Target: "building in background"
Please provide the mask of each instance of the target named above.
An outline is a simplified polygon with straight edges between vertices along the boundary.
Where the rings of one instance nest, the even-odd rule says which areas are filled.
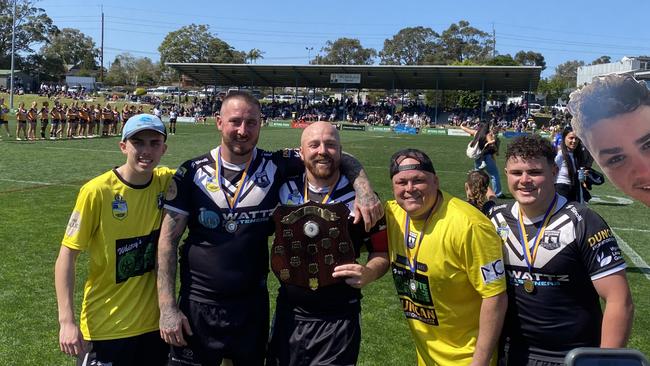
[[[577,86],[580,86],[591,83],[594,77],[612,74],[628,74],[634,77],[638,80],[650,80],[650,56],[640,56],[636,57],[624,57],[619,61],[603,64],[580,66],[577,72]]]

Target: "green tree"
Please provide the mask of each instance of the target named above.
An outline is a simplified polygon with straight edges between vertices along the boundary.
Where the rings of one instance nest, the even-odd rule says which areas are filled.
[[[515,54],[514,60],[520,65],[529,66],[541,66],[543,71],[546,67],[545,57],[540,53],[532,51],[525,51],[521,50]]]
[[[129,53],[118,54],[108,70],[105,82],[110,85],[117,85],[148,86],[156,84],[160,80],[159,66],[147,57],[135,57]]]
[[[537,93],[545,95],[545,104],[553,104],[560,98],[564,99],[568,96],[568,92],[567,87],[565,81],[560,78],[555,77],[548,78],[542,78],[538,85]]]
[[[24,60],[21,61],[20,69],[29,70],[32,75],[43,81],[57,82],[62,80],[66,71],[65,66],[60,58],[45,56],[39,53],[28,55]]]
[[[591,65],[593,65],[611,63],[611,57],[606,55],[603,55],[591,62]]]
[[[16,54],[21,55],[31,54],[34,50],[32,48],[33,46],[47,41],[50,34],[58,29],[53,24],[52,19],[46,14],[44,9],[35,6],[36,1],[26,0],[21,0],[17,2],[16,21],[16,37],[15,48]],[[12,32],[13,0],[0,0],[0,68],[10,68],[10,63]]]
[[[256,48],[254,48],[247,52],[246,57],[246,61],[247,59],[250,63],[255,64],[257,60],[263,58],[263,54],[266,53]]]
[[[486,60],[491,56],[493,48],[493,40],[490,34],[471,26],[469,22],[462,20],[457,23],[451,24],[450,27],[441,33],[436,53],[427,59],[428,63],[441,63],[450,64],[455,61],[462,62],[465,60],[470,60],[481,63]]]
[[[211,33],[208,25],[202,25],[190,24],[192,25],[182,27],[175,31],[168,33],[158,48],[160,55],[161,64],[168,62],[209,63],[245,63],[246,52],[236,50],[231,46]]]
[[[77,29],[68,28],[64,28],[55,33],[48,43],[42,47],[41,52],[44,56],[52,58],[59,58],[66,65],[76,65],[81,64],[81,69],[91,70],[96,67],[96,63],[95,58],[99,55],[99,51],[95,46],[95,44],[91,37],[87,36]]]
[[[489,59],[485,62],[485,65],[498,66],[517,66],[521,65],[521,64],[514,60],[510,54],[505,54],[507,55],[497,55],[496,57]]]
[[[559,65],[555,68],[555,75],[552,77],[565,84],[565,88],[569,88],[575,86],[577,78],[577,68],[585,65],[584,61],[574,60],[570,60],[572,61],[567,61]]]
[[[351,65],[369,65],[373,64],[374,58],[377,54],[376,50],[369,48],[364,48],[358,39],[344,38],[340,38],[334,41],[327,41],[326,45],[320,51],[323,55],[319,54],[312,60],[311,64]]]
[[[389,65],[420,65],[425,63],[426,57],[433,54],[437,45],[438,34],[430,28],[419,26],[417,27],[408,27],[402,29],[390,39],[385,39],[383,49],[378,53],[381,60],[380,64]]]

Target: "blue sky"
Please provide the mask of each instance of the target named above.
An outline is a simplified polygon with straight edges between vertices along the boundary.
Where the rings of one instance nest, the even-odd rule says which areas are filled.
[[[363,46],[381,50],[384,40],[391,37],[401,29],[410,26],[426,26],[440,32],[458,20],[467,20],[473,26],[490,33],[496,31],[496,44],[499,54],[514,54],[521,49],[540,52],[546,57],[547,69],[542,76],[551,76],[556,65],[569,60],[582,60],[588,63],[602,55],[609,55],[615,61],[625,56],[650,55],[650,0],[609,1],[595,0],[536,1],[474,0],[439,1],[346,1],[332,0],[319,2],[286,0],[246,1],[136,1],[114,0],[105,2],[69,0],[45,0],[36,4],[45,9],[59,27],[77,28],[94,39],[98,47],[100,43],[100,17],[102,4],[105,17],[105,67],[120,53],[125,52],[158,60],[158,47],[167,33],[189,24],[208,24],[213,33],[239,50],[262,49],[265,58],[256,62],[266,64],[306,64],[328,41],[343,37],[359,38]]]

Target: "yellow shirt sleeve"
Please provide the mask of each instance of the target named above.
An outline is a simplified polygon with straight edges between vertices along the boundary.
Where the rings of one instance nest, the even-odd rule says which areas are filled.
[[[100,213],[100,208],[101,204],[97,190],[84,185],[81,189],[78,196],[72,213],[68,222],[62,244],[67,247],[78,250],[86,250],[90,244],[92,236],[96,229],[99,223]]]

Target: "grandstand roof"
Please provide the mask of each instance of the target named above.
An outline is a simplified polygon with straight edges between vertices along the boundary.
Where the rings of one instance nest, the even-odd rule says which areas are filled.
[[[166,64],[202,85],[276,87],[308,87],[331,88],[336,87],[378,89],[417,89],[511,91],[518,92],[537,89],[542,69],[537,66],[460,66],[438,65],[413,66],[393,65],[268,65],[244,64],[176,63]],[[330,74],[360,74],[360,83],[332,83]]]

